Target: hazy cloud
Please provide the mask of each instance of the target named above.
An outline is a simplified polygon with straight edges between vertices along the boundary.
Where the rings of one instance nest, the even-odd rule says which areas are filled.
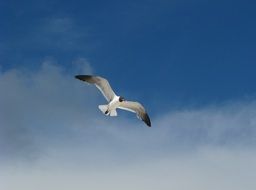
[[[94,99],[94,94],[92,89],[88,89],[85,93],[84,88],[80,88],[80,84],[74,80],[74,75],[68,73],[61,67],[54,64],[50,61],[45,61],[38,71],[31,71],[24,69],[17,70],[13,69],[0,74],[0,88],[2,92],[0,96],[0,124],[1,135],[0,147],[1,157],[7,157],[16,158],[19,154],[23,157],[30,156],[33,152],[38,150],[37,143],[39,143],[41,137],[49,137],[58,135],[62,135],[63,129],[65,132],[65,126],[72,126],[74,122],[77,122],[77,117],[83,120],[79,123],[86,123],[89,118],[90,112],[86,113],[88,110],[83,107],[90,105]],[[73,74],[80,70],[87,70],[87,74],[91,72],[89,64],[85,62],[80,62],[73,64]],[[74,118],[72,120],[66,119],[70,117]],[[81,115],[87,115],[84,119]],[[84,99],[85,94],[89,97]]]
[[[53,190],[60,189],[137,189],[193,189],[197,190],[206,189],[255,189],[256,185],[254,182],[256,166],[255,162],[256,154],[255,150],[256,106],[255,101],[230,102],[224,105],[218,105],[197,109],[179,110],[152,116],[152,128],[148,128],[131,113],[118,112],[121,117],[114,118],[106,117],[99,112],[97,105],[106,102],[97,89],[74,79],[74,75],[78,73],[92,73],[93,71],[87,60],[83,58],[77,58],[68,71],[51,60],[44,61],[38,70],[12,69],[0,73],[0,168],[0,188],[16,190],[45,189]]]
[[[195,152],[171,155],[156,159],[157,158],[147,157],[143,161],[129,162],[121,164],[100,158],[96,158],[91,164],[85,161],[81,161],[75,166],[70,167],[70,162],[75,160],[59,160],[54,162],[44,161],[44,164],[33,167],[18,167],[0,171],[0,177],[2,180],[0,187],[4,189],[20,190],[21,189],[31,190],[35,189],[42,190],[46,188],[50,190],[54,190],[58,189],[65,190],[74,189],[78,190],[87,189],[105,189],[109,190],[118,189],[159,189],[166,190],[170,189],[179,190],[185,190],[189,189],[194,190],[213,190],[217,189],[226,190],[226,189],[239,190],[244,188],[250,190],[255,189],[255,171],[256,167],[255,162],[255,151],[236,150],[228,149],[218,149],[208,147]]]
[[[47,19],[43,19],[39,26],[37,26],[34,30],[34,40],[44,46],[55,48],[63,50],[75,50],[77,49],[82,50],[79,48],[86,48],[87,43],[85,43],[89,36],[89,31],[87,30],[89,29],[84,26],[78,26],[73,19],[69,18],[49,18]]]
[[[90,42],[92,33],[87,25],[81,25],[77,23],[74,19],[67,17],[53,17],[49,18],[48,17],[44,18],[40,18],[35,22],[30,23],[29,27],[26,26],[21,29],[21,33],[18,34],[7,41],[3,41],[0,45],[0,54],[1,50],[5,53],[11,50],[12,52],[19,53],[17,58],[21,58],[29,52],[34,52],[37,56],[39,52],[42,55],[48,55],[52,54],[56,55],[65,52],[71,52],[80,53],[90,49],[95,46]],[[23,60],[30,60],[32,55],[31,55],[24,58]]]

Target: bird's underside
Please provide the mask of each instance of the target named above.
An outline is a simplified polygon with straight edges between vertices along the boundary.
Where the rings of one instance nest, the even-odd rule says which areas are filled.
[[[105,78],[97,76],[89,75],[78,75],[74,77],[88,83],[93,84],[99,89],[108,102],[108,104],[106,105],[99,105],[99,109],[106,115],[113,116],[117,116],[116,108],[117,110],[117,108],[136,113],[138,118],[145,122],[147,126],[151,127],[151,122],[149,117],[143,106],[138,102],[128,101],[124,100],[124,98],[120,96],[117,96],[112,89],[109,83]]]

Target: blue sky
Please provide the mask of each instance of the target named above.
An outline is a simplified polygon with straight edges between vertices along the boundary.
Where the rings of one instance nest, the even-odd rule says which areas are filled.
[[[0,90],[0,182],[0,189],[22,190],[59,189],[112,189],[172,189],[176,190],[255,189],[256,102],[255,98],[256,42],[255,1],[205,1],[201,0],[189,1],[150,0],[146,1],[56,1],[0,1]],[[147,109],[152,121],[152,128],[148,128],[131,113],[119,112],[120,117],[114,118],[106,117],[100,113],[97,106],[105,101],[97,89],[73,78],[77,74],[94,74],[106,77],[111,83],[116,92],[128,99],[140,101]]]
[[[254,84],[255,78],[255,60],[256,26],[254,22],[256,16],[255,9],[255,2],[242,1],[156,1],[83,1],[75,3],[68,1],[32,1],[11,3],[6,1],[1,2],[1,60],[1,66],[5,69],[19,67],[38,67],[46,57],[51,57],[68,69],[73,60],[80,57],[85,57],[92,65],[95,70],[95,74],[103,75],[115,82],[114,86],[122,92],[127,88],[137,92],[140,98],[144,99],[148,105],[153,99],[160,98],[159,102],[163,103],[163,93],[167,97],[170,103],[179,105],[196,104],[206,104],[247,97],[254,96],[256,89]],[[139,92],[143,85],[143,93]],[[137,79],[140,83],[134,83]],[[158,91],[152,93],[154,89]]]

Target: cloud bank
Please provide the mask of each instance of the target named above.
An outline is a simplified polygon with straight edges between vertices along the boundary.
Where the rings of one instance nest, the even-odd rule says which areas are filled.
[[[74,79],[74,75],[78,73],[93,73],[92,68],[86,60],[81,58],[73,62],[69,70],[49,60],[42,63],[41,67],[37,70],[15,69],[0,72],[0,168],[0,189],[24,190],[41,189],[63,189],[112,189],[193,189],[197,190],[226,189],[255,189],[255,159],[256,153],[255,149],[256,107],[255,101],[230,102],[223,105],[214,105],[198,109],[173,110],[167,113],[152,116],[153,128],[148,128],[131,114],[120,111],[121,117],[114,118],[106,117],[99,112],[97,105],[105,102],[100,93],[94,88]]]

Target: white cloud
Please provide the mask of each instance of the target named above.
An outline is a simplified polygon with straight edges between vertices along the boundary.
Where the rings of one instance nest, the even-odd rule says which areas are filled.
[[[126,115],[122,112],[118,112],[121,117],[114,118],[106,117],[98,111],[97,105],[106,101],[96,89],[76,80],[73,75],[84,73],[93,73],[92,68],[86,59],[80,58],[73,62],[72,66],[69,71],[47,59],[37,71],[15,69],[0,73],[0,129],[0,189],[22,190],[43,189],[55,190],[60,189],[112,189],[193,189],[198,190],[205,189],[209,190],[214,189],[255,189],[254,177],[256,152],[255,151],[256,105],[254,101],[242,102],[231,102],[224,105],[211,106],[200,109],[179,110],[152,117],[152,128],[148,128],[132,114]]]
[[[0,96],[0,138],[1,136],[0,145],[4,157],[14,154],[13,159],[20,154],[24,157],[30,156],[33,150],[37,151],[38,147],[35,147],[41,137],[49,137],[57,135],[61,136],[63,130],[67,132],[65,127],[74,125],[78,120],[81,125],[89,120],[91,113],[84,107],[91,105],[94,101],[95,94],[92,88],[85,89],[87,88],[80,88],[82,84],[77,82],[74,78],[74,76],[67,73],[62,67],[55,65],[50,61],[45,61],[38,71],[18,70],[12,70],[5,72],[0,75],[0,88],[2,92]],[[74,72],[86,68],[91,72],[89,64],[84,63],[78,63],[74,68]],[[86,94],[88,98],[84,98]],[[71,126],[69,130],[73,130]]]
[[[255,189],[255,176],[254,172],[256,168],[255,161],[255,152],[239,151],[235,150],[206,148],[208,149],[187,154],[171,155],[165,158],[157,159],[147,158],[143,161],[124,164],[109,163],[104,166],[100,163],[105,161],[97,158],[92,165],[88,166],[88,162],[81,162],[80,168],[76,167],[67,168],[66,162],[60,162],[57,164],[48,163],[43,166],[37,166],[33,168],[17,168],[9,170],[2,175],[2,181],[1,185],[2,189],[10,189],[14,190],[18,189],[31,190],[36,189],[41,190],[46,189],[53,190],[60,189],[64,190],[73,189],[79,190],[86,189],[105,189],[109,190],[118,189],[159,189],[166,190],[170,189],[177,190],[184,190],[188,189],[195,190],[213,190],[217,189],[224,190],[228,189],[239,190],[244,188],[250,190]]]

